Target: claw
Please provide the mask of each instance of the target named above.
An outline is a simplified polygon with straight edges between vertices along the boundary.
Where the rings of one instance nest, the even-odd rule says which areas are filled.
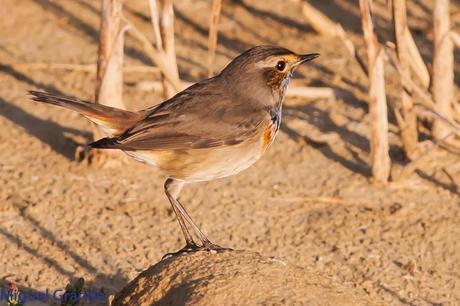
[[[206,251],[214,253],[224,251],[233,251],[233,249],[229,248],[222,247],[218,245],[214,244],[210,242],[206,242],[204,246],[199,246],[195,244],[188,244],[178,251],[165,254],[162,258],[161,260],[164,260],[171,257],[180,255],[185,254],[192,253],[200,251]]]
[[[166,253],[162,258],[161,260],[167,259],[167,258],[180,255],[194,252],[199,251],[201,247],[195,244],[186,244],[183,248],[175,252]]]
[[[229,248],[222,247],[218,245],[214,244],[210,242],[206,242],[201,248],[202,248],[202,250],[213,252],[229,251],[233,251],[233,249]]]

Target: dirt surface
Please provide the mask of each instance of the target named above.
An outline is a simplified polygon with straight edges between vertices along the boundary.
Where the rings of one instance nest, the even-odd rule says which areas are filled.
[[[314,306],[327,305],[357,306],[362,305],[382,305],[381,301],[373,301],[361,290],[344,286],[336,283],[330,278],[306,268],[302,268],[286,263],[279,259],[264,257],[257,253],[245,251],[226,251],[218,253],[200,252],[189,255],[176,256],[166,259],[143,272],[117,295],[112,302],[112,306],[180,305],[310,305]]]
[[[256,251],[333,277],[336,281],[382,299],[389,305],[460,305],[460,203],[459,199],[460,165],[458,156],[438,150],[407,180],[378,187],[370,182],[366,79],[338,39],[319,37],[306,25],[298,6],[289,1],[261,0],[224,1],[216,64],[220,69],[234,56],[245,49],[261,43],[277,44],[299,52],[319,52],[323,55],[316,63],[300,69],[296,76],[302,84],[333,87],[338,95],[337,101],[316,101],[284,108],[282,131],[266,155],[255,165],[238,176],[184,187],[182,198],[184,205],[211,240],[223,246]],[[183,243],[181,233],[163,191],[164,177],[154,169],[132,161],[123,166],[94,167],[77,162],[74,157],[77,146],[91,139],[91,127],[85,119],[72,112],[30,102],[25,93],[31,88],[92,99],[95,74],[79,71],[35,69],[8,64],[38,62],[91,64],[96,63],[99,1],[2,0],[0,6],[0,246],[0,286],[14,281],[24,290],[61,289],[71,278],[84,277],[88,287],[101,289],[108,294],[114,294],[168,252],[181,248]],[[189,81],[198,81],[206,76],[207,50],[207,29],[210,1],[177,1],[176,22],[178,61],[181,77]],[[426,61],[431,62],[431,1],[409,1],[409,22]],[[361,52],[359,9],[348,0],[322,1],[311,1],[347,29]],[[156,79],[152,74],[126,73],[124,95],[128,109],[138,109],[160,102],[160,94],[138,88],[139,81]],[[146,0],[126,1],[126,15],[152,38]],[[150,65],[149,61],[135,41],[127,36],[126,65]],[[391,153],[396,173],[405,164],[394,121],[390,126]],[[375,8],[381,39],[390,39],[389,12],[379,0]],[[387,65],[388,95],[390,102],[399,96],[395,69]],[[460,27],[460,4],[451,0],[453,25],[457,32]]]

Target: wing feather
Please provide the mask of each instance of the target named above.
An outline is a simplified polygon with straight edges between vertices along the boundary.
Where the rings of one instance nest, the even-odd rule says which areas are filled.
[[[240,143],[256,132],[264,120],[269,117],[268,112],[250,106],[249,101],[238,101],[233,97],[225,95],[218,91],[214,90],[212,84],[201,87],[199,83],[173,97],[145,113],[145,118],[119,136],[109,141],[105,141],[106,145],[102,148],[116,148],[124,150],[160,150],[169,149],[174,150],[208,148],[229,145],[235,145]]]

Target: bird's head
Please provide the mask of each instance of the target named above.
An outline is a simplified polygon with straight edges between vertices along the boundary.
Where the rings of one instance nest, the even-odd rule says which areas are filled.
[[[262,97],[269,93],[277,100],[282,99],[293,72],[300,64],[308,62],[318,57],[319,53],[303,54],[297,54],[287,49],[275,46],[257,46],[248,50],[241,54],[228,64],[222,72],[228,84],[236,89],[246,91],[247,94],[255,94]]]

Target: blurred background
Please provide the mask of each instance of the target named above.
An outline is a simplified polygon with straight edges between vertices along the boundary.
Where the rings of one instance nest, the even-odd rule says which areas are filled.
[[[161,259],[163,254],[182,247],[182,236],[163,191],[164,177],[154,169],[124,158],[122,154],[91,154],[83,146],[101,135],[87,120],[73,112],[31,102],[26,90],[41,90],[137,111],[158,103],[187,86],[217,73],[235,56],[253,46],[264,44],[278,45],[300,53],[319,52],[322,57],[296,71],[285,100],[281,131],[271,149],[256,165],[234,177],[187,186],[181,195],[187,209],[211,240],[224,246],[256,251],[320,271],[384,299],[388,305],[455,305],[460,303],[460,200],[459,84],[460,80],[460,3],[456,0],[295,1],[209,0],[4,0],[0,1],[0,225],[0,285],[15,283],[22,289],[62,288],[71,278],[84,277],[88,286],[113,294],[145,268]]]

